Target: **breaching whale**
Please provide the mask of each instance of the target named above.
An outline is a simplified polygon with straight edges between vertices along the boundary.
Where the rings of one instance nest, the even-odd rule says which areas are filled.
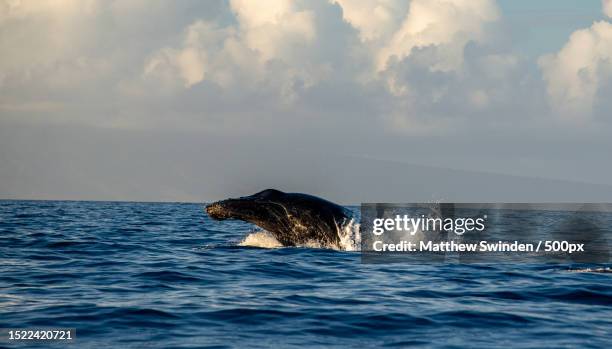
[[[311,195],[298,193],[286,193],[273,189],[267,189],[253,195],[214,202],[206,206],[206,211],[210,217],[217,220],[236,219],[252,223],[273,234],[277,241],[286,246],[302,245],[311,242],[316,242],[324,246],[339,246],[341,227],[352,219],[350,211],[341,206],[320,198]]]

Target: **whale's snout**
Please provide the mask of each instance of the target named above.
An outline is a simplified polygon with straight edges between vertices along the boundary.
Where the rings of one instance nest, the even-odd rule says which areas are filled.
[[[229,212],[228,211],[224,206],[222,202],[216,202],[206,206],[205,210],[210,217],[216,220],[223,220],[229,218],[230,218]]]
[[[262,203],[249,197],[242,197],[244,198],[230,199],[215,202],[207,205],[205,209],[208,215],[215,220],[238,219],[249,221],[258,219],[265,213],[265,209],[262,209]]]

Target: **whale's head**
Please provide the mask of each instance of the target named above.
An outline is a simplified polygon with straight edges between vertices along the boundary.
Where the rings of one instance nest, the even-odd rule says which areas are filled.
[[[210,204],[206,206],[206,211],[211,218],[218,220],[233,219],[237,219],[250,222],[256,224],[265,228],[268,222],[275,221],[275,217],[284,212],[284,207],[277,202],[285,193],[274,189],[268,189],[249,196],[218,201]]]

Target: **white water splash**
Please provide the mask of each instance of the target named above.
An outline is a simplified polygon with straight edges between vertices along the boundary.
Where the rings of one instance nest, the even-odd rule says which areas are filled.
[[[277,248],[284,246],[279,242],[276,239],[272,234],[266,231],[258,231],[247,235],[243,241],[239,243],[239,246],[244,246],[266,248]]]
[[[361,246],[359,227],[359,223],[357,223],[352,219],[341,226],[337,226],[337,230],[339,238],[339,243],[335,244],[325,245],[315,240],[310,240],[302,244],[297,245],[296,247],[313,248],[324,248],[345,251],[359,251]],[[244,238],[238,245],[243,246],[265,248],[279,248],[284,246],[274,237],[273,233],[263,230],[251,233]]]
[[[339,245],[335,249],[346,251],[360,251],[361,247],[360,224],[353,219],[350,219],[348,222],[339,227],[337,227],[338,231],[339,241]]]

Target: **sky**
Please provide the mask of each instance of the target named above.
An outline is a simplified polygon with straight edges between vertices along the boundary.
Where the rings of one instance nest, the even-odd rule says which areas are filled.
[[[0,0],[0,199],[36,199],[178,201],[203,202],[251,193],[270,187],[288,191],[307,192],[345,203],[372,202],[412,202],[430,200],[478,201],[612,201],[612,0],[407,0],[326,0],[206,1]]]

